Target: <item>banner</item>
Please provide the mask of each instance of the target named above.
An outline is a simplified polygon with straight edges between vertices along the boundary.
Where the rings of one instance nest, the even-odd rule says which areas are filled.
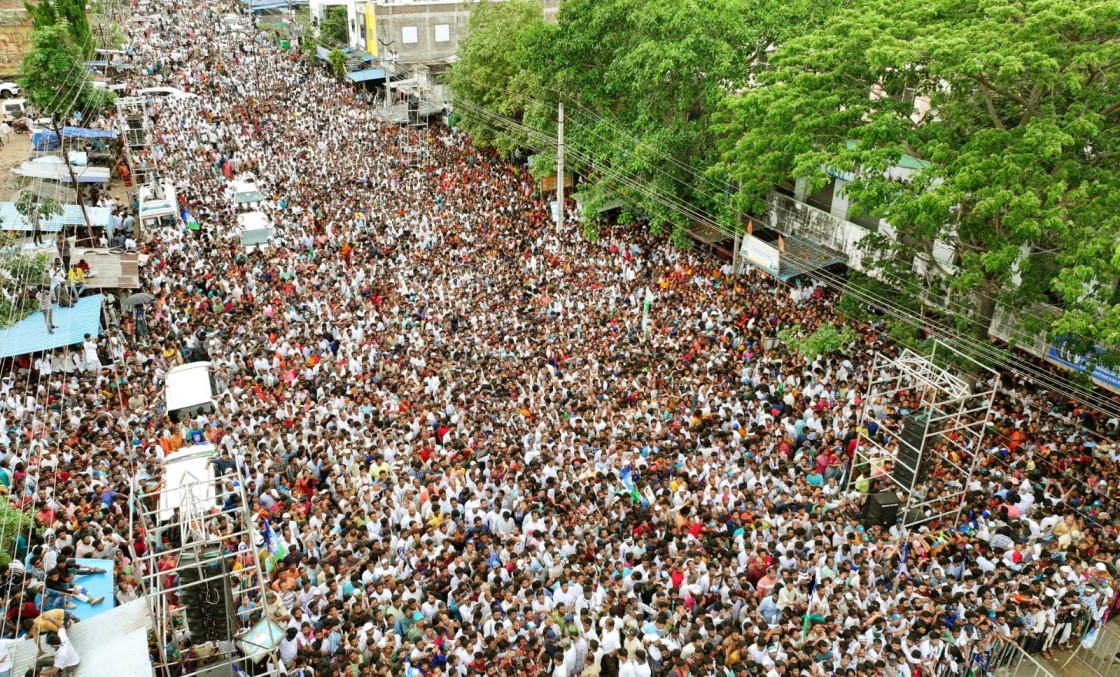
[[[1093,381],[1114,391],[1120,392],[1120,374],[1100,364],[1089,365],[1089,354],[1077,354],[1067,348],[1067,341],[1066,337],[1059,336],[1049,350],[1047,356],[1049,360],[1059,365],[1077,372],[1084,373],[1092,366],[1092,370],[1089,374]],[[1103,348],[1097,347],[1093,350],[1099,354],[1105,352]]]
[[[743,245],[746,251],[746,258],[754,265],[776,277],[779,275],[780,263],[780,255],[778,250],[752,235],[747,235],[744,239]]]

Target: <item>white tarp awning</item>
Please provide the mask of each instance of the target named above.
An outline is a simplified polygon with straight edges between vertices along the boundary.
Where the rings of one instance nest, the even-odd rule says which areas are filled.
[[[18,167],[11,169],[12,173],[23,177],[69,183],[70,179],[70,172],[62,158],[54,156],[49,156],[24,162]],[[80,167],[75,166],[71,168],[75,177],[79,183],[102,183],[110,181],[110,168],[84,166]]]
[[[147,598],[140,598],[92,618],[72,625],[68,632],[69,637],[80,658],[80,662],[76,669],[76,677],[153,677],[154,671],[149,658],[147,636],[152,627],[151,614]],[[10,654],[13,660],[12,675],[22,675],[35,665],[37,651],[36,642],[26,639],[11,648]],[[44,637],[42,642],[44,647],[48,646]]]

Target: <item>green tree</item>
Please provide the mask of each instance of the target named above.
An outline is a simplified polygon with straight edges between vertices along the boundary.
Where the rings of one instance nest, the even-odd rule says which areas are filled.
[[[34,29],[42,29],[65,21],[74,44],[79,48],[83,58],[88,58],[93,54],[95,47],[93,43],[91,30],[87,13],[85,0],[39,0],[33,4],[25,0],[24,6],[31,18]]]
[[[330,51],[327,57],[328,63],[330,64],[332,72],[339,78],[341,79],[346,72],[346,55],[341,50],[336,48]]]
[[[34,515],[30,509],[21,511],[8,500],[2,500],[0,504],[0,534],[4,534],[0,542],[0,566],[5,566],[13,560],[13,555],[16,551],[17,541],[23,549],[28,547],[29,537],[34,531],[38,531]]]
[[[819,356],[827,356],[845,349],[859,339],[859,334],[849,327],[844,325],[822,324],[811,333],[807,335],[801,326],[797,325],[779,332],[779,338],[802,357],[807,360],[814,360]]]
[[[468,34],[461,43],[457,60],[449,71],[447,83],[456,101],[465,102],[457,111],[461,117],[460,125],[477,144],[493,147],[505,154],[532,144],[525,135],[497,126],[489,116],[473,106],[523,123],[527,109],[535,105],[534,98],[541,92],[539,71],[533,68],[532,56],[538,45],[547,44],[546,34],[552,33],[552,26],[545,23],[541,4],[532,0],[510,0],[506,2],[492,2],[485,0],[475,6],[470,17]]]
[[[699,180],[696,175],[716,160],[711,116],[728,92],[747,85],[753,72],[764,67],[767,48],[808,25],[817,25],[841,0],[683,0],[668,3],[656,0],[564,0],[553,25],[542,22],[538,2],[480,4],[472,17],[471,30],[450,77],[458,99],[550,133],[554,130],[557,104],[563,99],[566,109],[565,138],[569,165],[591,181],[579,190],[591,208],[621,193],[643,208],[655,229],[673,223],[683,236],[691,222],[684,212],[647,195],[652,190],[674,203],[687,203],[716,213],[724,210],[728,201],[725,180]],[[460,105],[470,131],[504,149],[519,141],[516,137],[471,128],[469,111]],[[554,153],[546,146],[533,163],[534,174],[555,173]],[[521,143],[541,147],[541,139],[523,139]]]
[[[329,48],[335,48],[339,46],[345,46],[349,44],[349,34],[347,12],[346,6],[331,6],[326,8],[326,14],[320,23],[319,30],[319,42]]]
[[[818,29],[782,44],[753,88],[728,98],[720,123],[722,160],[709,174],[728,177],[742,189],[735,197],[739,207],[760,212],[773,185],[793,177],[807,180],[811,192],[825,185],[840,171],[852,177],[844,191],[856,210],[881,217],[891,226],[864,240],[871,265],[890,286],[908,295],[951,294],[949,310],[974,337],[986,339],[997,301],[1018,312],[1028,331],[1040,323],[1053,334],[1067,334],[1113,346],[1120,345],[1120,306],[1113,302],[1112,287],[1120,269],[1119,224],[1116,197],[1120,192],[1120,97],[1120,6],[1110,0],[865,0],[835,13]],[[1057,318],[1039,318],[1032,308],[1050,298],[1065,306]],[[960,260],[946,265],[931,255],[937,241],[952,246]],[[914,274],[914,261],[924,263],[925,275]],[[915,106],[928,99],[928,112]]]
[[[83,64],[84,58],[72,39],[67,22],[63,20],[55,24],[34,30],[31,34],[31,49],[24,54],[21,66],[22,75],[18,81],[28,101],[43,115],[64,119],[76,111],[81,111],[86,115],[97,114],[113,101],[114,95],[107,90],[95,88]]]
[[[39,225],[54,216],[63,214],[63,206],[52,197],[42,198],[35,192],[31,190],[22,190],[15,203],[15,209],[32,224],[33,229],[37,229]]]

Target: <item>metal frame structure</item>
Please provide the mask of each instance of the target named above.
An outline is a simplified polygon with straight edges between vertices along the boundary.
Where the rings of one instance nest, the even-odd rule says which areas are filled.
[[[219,481],[206,464],[204,473],[187,473],[177,486],[165,486],[154,492],[139,494],[139,516],[145,529],[147,552],[138,559],[151,607],[158,645],[164,647],[167,638],[191,631],[187,603],[192,594],[221,595],[225,606],[226,639],[201,642],[192,637],[197,651],[194,671],[187,672],[181,663],[169,671],[166,662],[157,667],[157,674],[178,677],[232,675],[234,664],[249,674],[272,674],[279,664],[274,642],[268,646],[248,641],[252,630],[235,631],[238,596],[255,590],[258,597],[253,611],[259,611],[261,620],[254,627],[268,620],[266,574],[261,565],[257,540],[261,535],[248,510],[243,480],[238,482],[234,491],[240,502],[237,509],[222,511],[221,506],[230,493],[214,487]],[[171,547],[163,539],[168,532],[177,532],[180,538],[178,547]],[[175,556],[175,567],[161,570],[158,562],[169,555]],[[242,566],[235,572],[243,587],[232,590],[231,577],[236,561]],[[234,540],[249,547],[230,551],[224,544]],[[282,628],[265,629],[278,642],[282,637]],[[175,506],[179,510],[168,520],[168,506]],[[258,648],[247,656],[246,646]]]
[[[906,348],[896,357],[877,354],[864,398],[859,444],[846,479],[849,486],[857,475],[881,482],[880,490],[896,490],[899,495],[904,525],[911,526],[958,515],[965,505],[968,486],[983,452],[983,441],[998,383],[998,376],[994,370],[940,341],[934,341],[928,356]],[[898,410],[901,403],[910,403],[908,414],[924,413],[921,447],[913,467],[898,453],[903,442],[901,429],[881,424],[875,437],[869,436],[863,422],[875,420],[887,409]],[[918,470],[932,466],[939,470],[936,481],[926,481]],[[900,466],[908,472],[909,480],[897,477],[895,470]],[[968,375],[950,365],[963,365],[973,373]]]
[[[118,116],[119,132],[123,139],[122,154],[126,164],[131,172],[133,191],[146,184],[153,178],[155,169],[143,163],[139,155],[150,146],[150,131],[148,127],[147,102],[144,97],[133,96],[131,97],[119,97],[116,101]]]

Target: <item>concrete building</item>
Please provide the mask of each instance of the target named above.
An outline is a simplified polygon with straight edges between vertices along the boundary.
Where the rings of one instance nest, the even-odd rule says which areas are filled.
[[[0,77],[7,79],[14,77],[18,73],[23,55],[30,48],[30,34],[32,27],[30,17],[24,7],[22,0],[0,0]]]
[[[312,19],[322,20],[330,6],[345,6],[347,10],[349,45],[352,49],[364,51],[384,61],[397,61],[405,64],[440,61],[457,54],[460,41],[466,36],[471,11],[481,0],[309,0]],[[561,0],[540,0],[546,18],[554,17]]]

